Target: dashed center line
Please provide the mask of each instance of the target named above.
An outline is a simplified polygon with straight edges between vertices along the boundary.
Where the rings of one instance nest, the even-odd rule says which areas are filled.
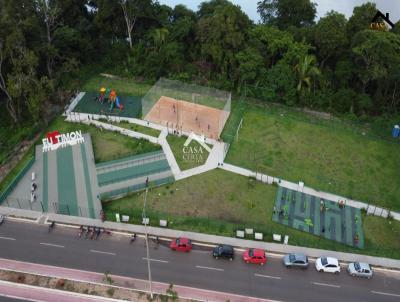
[[[90,250],[90,252],[104,254],[111,255],[115,256],[116,254],[117,253],[107,252],[95,250]]]
[[[383,295],[398,297],[400,297],[400,294],[396,294],[388,293],[383,292],[371,291],[371,293]]]
[[[257,277],[260,277],[273,279],[277,279],[279,280],[283,278],[276,276],[274,276],[259,274],[255,273],[256,278]]]
[[[196,268],[203,269],[211,270],[220,271],[224,271],[224,269],[218,268],[209,267],[203,266],[196,266]]]
[[[148,260],[156,262],[167,263],[170,261],[163,260],[155,259],[144,257],[142,259],[147,261]]]
[[[65,248],[65,246],[56,244],[46,243],[40,243],[40,245],[49,246],[60,248]]]
[[[17,240],[15,238],[5,237],[0,237],[0,239],[9,240]]]
[[[311,282],[315,285],[323,286],[332,287],[339,288],[342,286],[330,284],[325,283]]]

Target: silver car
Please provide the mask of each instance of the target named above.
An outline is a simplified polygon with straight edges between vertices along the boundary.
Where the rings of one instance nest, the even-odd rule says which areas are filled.
[[[307,268],[308,266],[308,257],[303,254],[299,254],[295,253],[297,254],[288,254],[283,257],[283,264],[288,268],[294,267]]]
[[[373,272],[369,264],[365,263],[357,262],[353,262],[355,263],[350,263],[347,270],[348,270],[348,273],[352,276],[364,277],[370,279],[372,278],[373,274]]]

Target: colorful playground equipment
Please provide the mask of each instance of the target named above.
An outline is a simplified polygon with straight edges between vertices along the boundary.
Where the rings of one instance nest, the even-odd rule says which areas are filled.
[[[103,87],[100,90],[100,94],[98,99],[100,103],[104,103],[106,101],[110,103],[110,112],[112,112],[115,106],[117,108],[122,112],[124,108],[123,104],[121,104],[120,100],[115,90],[111,90],[107,88]]]

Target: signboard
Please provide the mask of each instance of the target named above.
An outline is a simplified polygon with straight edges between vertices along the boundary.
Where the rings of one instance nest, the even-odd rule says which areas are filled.
[[[68,146],[72,146],[84,142],[84,138],[81,132],[81,130],[77,131],[75,131],[65,134],[60,134],[58,131],[50,132],[47,135],[42,141],[43,143],[43,152],[53,151],[56,150],[61,147],[62,148]]]

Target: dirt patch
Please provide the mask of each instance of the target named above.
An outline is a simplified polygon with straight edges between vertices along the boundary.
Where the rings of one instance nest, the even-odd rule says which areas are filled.
[[[124,288],[114,287],[105,283],[106,284],[96,284],[74,281],[61,278],[54,278],[25,273],[2,270],[0,270],[0,280],[40,287],[55,289],[72,292],[91,295],[123,300],[130,301],[145,302],[149,301],[160,302],[168,302],[172,301],[187,302],[190,300],[178,298],[173,289],[173,288],[168,289],[166,295],[154,295],[153,299],[145,292]]]

